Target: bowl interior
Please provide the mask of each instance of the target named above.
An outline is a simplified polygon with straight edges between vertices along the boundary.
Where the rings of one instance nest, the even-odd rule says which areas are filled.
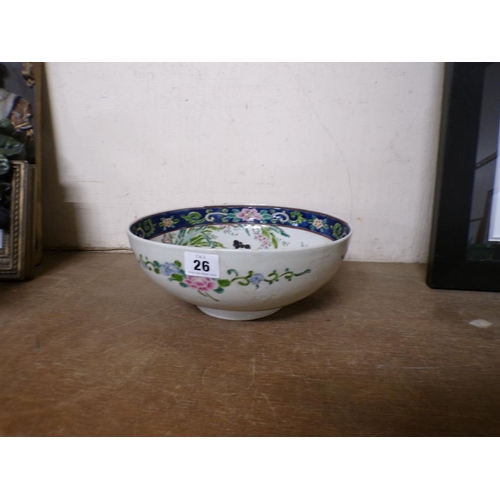
[[[337,218],[324,214],[299,209],[268,206],[226,205],[227,206],[189,208],[158,213],[141,218],[130,226],[131,233],[140,238],[162,243],[185,246],[247,250],[290,249],[325,245],[344,238],[352,231],[347,223]]]

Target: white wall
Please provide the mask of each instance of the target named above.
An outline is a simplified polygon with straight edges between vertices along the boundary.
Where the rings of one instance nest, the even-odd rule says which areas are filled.
[[[437,63],[98,63],[50,63],[46,65],[56,158],[44,167],[45,247],[118,248],[128,247],[125,230],[128,223],[151,212],[198,205],[228,203],[259,203],[299,207],[329,213],[351,221],[355,231],[348,258],[355,260],[411,262],[427,260],[439,128],[443,65]]]

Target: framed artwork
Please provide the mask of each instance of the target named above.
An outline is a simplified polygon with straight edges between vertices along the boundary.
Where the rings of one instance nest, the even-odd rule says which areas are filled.
[[[427,283],[432,288],[485,291],[500,291],[500,164],[497,160],[500,137],[500,63],[446,63],[439,151]]]
[[[0,64],[0,280],[24,279],[33,277],[34,267],[41,259],[41,142],[40,138],[41,106],[41,63],[7,62]]]

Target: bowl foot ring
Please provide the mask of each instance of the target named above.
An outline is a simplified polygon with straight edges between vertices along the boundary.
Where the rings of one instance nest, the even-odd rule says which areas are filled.
[[[276,308],[267,310],[255,311],[229,311],[197,306],[201,311],[210,316],[220,319],[240,321],[253,320],[265,317],[273,314],[282,308]]]

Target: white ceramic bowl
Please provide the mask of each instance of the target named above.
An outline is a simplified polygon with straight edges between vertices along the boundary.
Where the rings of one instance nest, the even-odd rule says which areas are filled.
[[[250,320],[264,317],[313,293],[332,278],[339,268],[346,254],[352,230],[349,224],[335,217],[302,209],[255,205],[226,205],[222,206],[187,208],[148,215],[133,222],[127,230],[130,244],[141,267],[153,281],[178,298],[195,305],[206,314],[222,319],[237,320]]]

